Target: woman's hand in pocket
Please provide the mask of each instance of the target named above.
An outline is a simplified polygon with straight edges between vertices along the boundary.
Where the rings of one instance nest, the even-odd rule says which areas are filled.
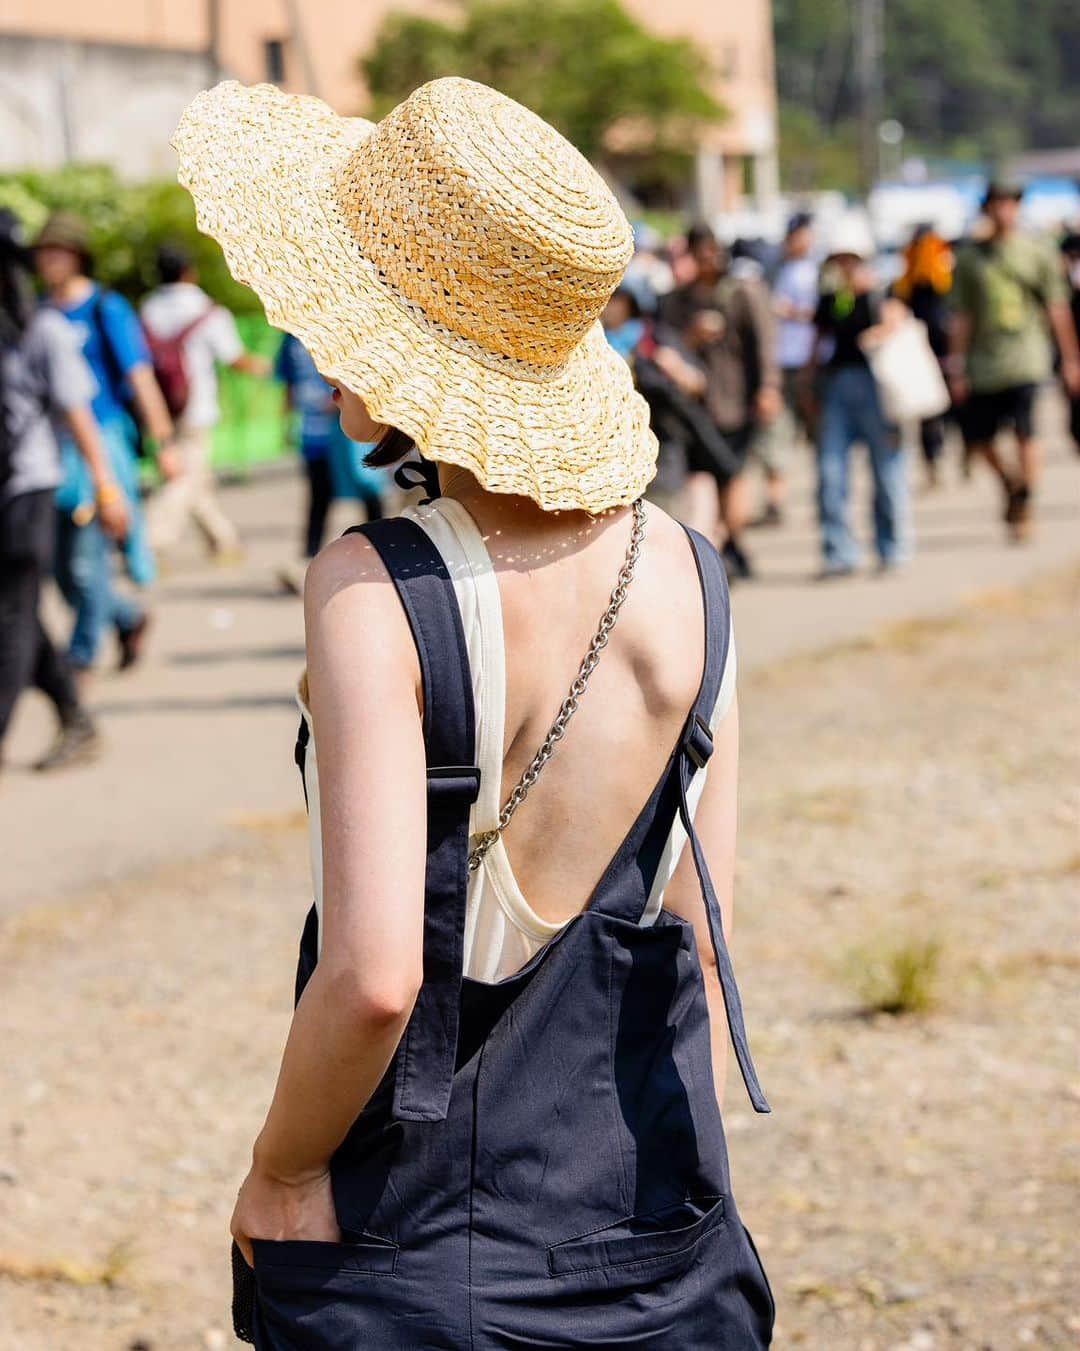
[[[253,1265],[251,1239],[296,1240],[339,1242],[341,1237],[334,1204],[329,1171],[299,1179],[282,1179],[268,1173],[255,1164],[241,1185],[230,1226],[232,1235],[249,1265]]]

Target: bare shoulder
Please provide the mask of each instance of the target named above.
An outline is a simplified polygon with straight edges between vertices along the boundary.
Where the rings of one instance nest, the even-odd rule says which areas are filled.
[[[647,503],[647,539],[667,567],[677,575],[683,574],[689,582],[696,578],[697,569],[690,540],[685,527],[655,503]]]
[[[309,672],[346,665],[370,676],[379,672],[398,680],[406,670],[419,680],[418,662],[408,623],[393,584],[376,549],[362,533],[350,533],[328,544],[309,565],[304,585],[304,608]]]

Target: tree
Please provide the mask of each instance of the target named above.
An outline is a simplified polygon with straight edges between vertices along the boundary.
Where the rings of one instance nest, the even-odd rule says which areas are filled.
[[[87,219],[97,278],[136,299],[156,284],[154,267],[157,246],[166,241],[184,244],[199,268],[201,285],[217,300],[237,312],[261,314],[261,305],[252,291],[232,280],[217,242],[197,230],[193,200],[188,192],[172,180],[135,183],[122,180],[112,168],[99,165],[71,165],[55,170],[32,170],[0,175],[0,204],[14,211],[31,238],[54,209],[72,210]]]
[[[378,117],[420,84],[443,75],[459,75],[489,84],[521,102],[555,125],[591,160],[613,156],[613,132],[627,130],[626,138],[660,175],[686,173],[700,127],[723,117],[725,111],[708,90],[709,70],[703,54],[688,40],[658,37],[643,27],[613,0],[466,0],[458,23],[393,12],[383,22],[371,53],[359,62]]]
[[[1018,149],[1074,145],[1080,120],[1080,33],[1075,0],[889,0],[885,7],[884,64],[885,114],[902,122],[914,147],[923,152],[993,161]],[[773,0],[782,119],[797,130],[795,138],[781,143],[785,170],[809,163],[815,140],[844,140],[856,112],[853,73],[853,6],[850,0]],[[820,186],[845,186],[831,175]]]

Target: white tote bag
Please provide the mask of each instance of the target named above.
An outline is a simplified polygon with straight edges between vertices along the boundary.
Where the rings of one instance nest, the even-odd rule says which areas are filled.
[[[877,342],[863,344],[863,350],[876,381],[886,419],[895,424],[918,422],[941,415],[950,408],[951,398],[937,359],[932,350],[924,323],[913,317],[904,320]]]

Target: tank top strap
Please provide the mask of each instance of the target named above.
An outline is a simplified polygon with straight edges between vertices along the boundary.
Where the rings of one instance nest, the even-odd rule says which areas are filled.
[[[723,928],[722,913],[688,801],[688,790],[694,774],[706,764],[713,752],[713,733],[708,721],[718,696],[729,639],[730,600],[725,570],[718,551],[698,533],[688,527],[704,595],[707,646],[702,684],[684,728],[675,768],[678,786],[678,811],[689,842],[706,909],[709,932],[723,994],[729,1032],[739,1068],[751,1102],[756,1112],[770,1112],[757,1075],[748,1044],[741,1001]]]
[[[414,522],[400,516],[352,528],[370,539],[391,577],[410,625],[420,664],[424,708],[423,723],[428,782],[427,849],[423,943],[423,984],[396,1056],[393,1114],[398,1120],[439,1121],[447,1117],[457,1049],[468,874],[469,809],[479,794],[480,770],[475,764],[475,716],[468,654],[459,606],[445,561],[425,531]]]

